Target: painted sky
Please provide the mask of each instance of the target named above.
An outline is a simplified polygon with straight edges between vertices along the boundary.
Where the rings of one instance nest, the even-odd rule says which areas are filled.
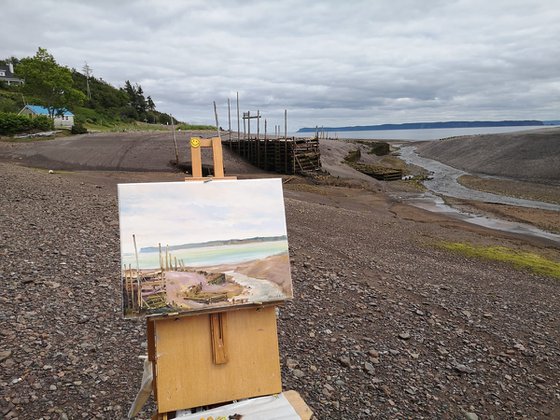
[[[177,245],[210,241],[286,235],[286,227],[281,179],[197,182],[119,184],[118,189],[121,239],[123,253],[134,252],[132,234],[136,235],[138,250],[144,247],[163,245]]]
[[[284,108],[288,108],[290,132],[304,126],[327,126],[469,119],[560,119],[560,2],[556,0],[387,0],[257,1],[193,0],[137,1],[3,0],[0,15],[3,40],[0,44],[0,58],[32,56],[39,46],[47,48],[61,64],[80,69],[87,60],[94,75],[120,87],[127,79],[141,84],[161,111],[172,113],[179,119],[195,123],[213,123],[212,100],[218,101],[221,126],[227,127],[227,100],[239,92],[242,110],[262,111],[270,127],[281,122]]]

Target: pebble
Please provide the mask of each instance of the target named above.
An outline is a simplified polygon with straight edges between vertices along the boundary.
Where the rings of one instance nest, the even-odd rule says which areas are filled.
[[[379,356],[379,352],[377,350],[371,349],[369,350],[368,351],[369,356],[370,356],[374,358],[378,358]]]
[[[475,371],[475,369],[469,367],[463,364],[456,364],[454,367],[455,370],[462,373],[474,373]]]
[[[399,333],[398,337],[404,340],[407,340],[411,338],[411,336],[409,332],[403,332]]]
[[[339,362],[345,367],[349,367],[351,366],[351,362],[349,357],[345,356],[341,356],[339,359]]]
[[[289,358],[286,361],[286,366],[290,369],[294,369],[298,364],[298,362],[296,360]]]

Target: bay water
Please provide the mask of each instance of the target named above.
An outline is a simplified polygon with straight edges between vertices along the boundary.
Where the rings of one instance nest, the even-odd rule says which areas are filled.
[[[185,265],[192,267],[199,267],[226,264],[240,263],[250,261],[262,259],[271,256],[288,252],[288,244],[286,240],[280,241],[254,242],[233,245],[215,246],[175,250],[170,252],[172,256],[183,260]],[[140,269],[156,269],[160,267],[159,256],[159,252],[140,252],[138,256]],[[125,253],[121,257],[122,264],[131,264],[134,269],[136,266],[136,260],[134,254],[130,253]],[[162,249],[165,259],[165,248]]]
[[[455,128],[423,129],[387,130],[349,131],[341,131],[339,132],[329,131],[327,136],[328,138],[351,139],[371,139],[421,141],[422,140],[437,140],[457,136],[504,133],[549,128],[554,126],[504,126],[502,127],[477,127]],[[314,137],[316,133],[292,133],[291,135],[298,137]]]

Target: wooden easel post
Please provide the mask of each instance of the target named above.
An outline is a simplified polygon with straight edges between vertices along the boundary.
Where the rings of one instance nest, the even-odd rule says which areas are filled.
[[[198,137],[192,137],[190,142],[191,146],[192,178],[187,177],[184,181],[189,181],[199,179],[204,179],[202,172],[202,158],[201,147],[212,147],[213,156],[214,179],[225,179],[223,163],[223,153],[221,139],[220,137],[214,137],[210,139],[201,139]],[[210,325],[212,348],[212,358],[215,365],[226,364],[228,360],[227,355],[225,338],[227,325],[226,318],[226,312],[219,312],[221,313],[210,314]],[[229,177],[229,179],[236,179],[236,177]]]
[[[223,158],[223,154],[221,140],[219,137],[214,137],[210,139],[203,139],[196,137],[191,137],[191,143],[192,177],[185,178],[185,181],[196,180],[201,180],[208,179],[203,177],[202,170],[202,159],[201,148],[206,147],[212,147],[213,153],[214,178],[221,179],[226,179],[224,175]],[[236,177],[226,177],[229,179],[236,179]]]

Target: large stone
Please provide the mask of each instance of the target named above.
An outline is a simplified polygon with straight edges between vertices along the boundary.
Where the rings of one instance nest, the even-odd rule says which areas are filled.
[[[10,350],[3,350],[5,351],[0,351],[0,363],[7,359],[12,355],[12,351]]]
[[[346,356],[341,356],[339,359],[339,361],[342,365],[346,367],[350,367],[351,365],[350,358]]]

